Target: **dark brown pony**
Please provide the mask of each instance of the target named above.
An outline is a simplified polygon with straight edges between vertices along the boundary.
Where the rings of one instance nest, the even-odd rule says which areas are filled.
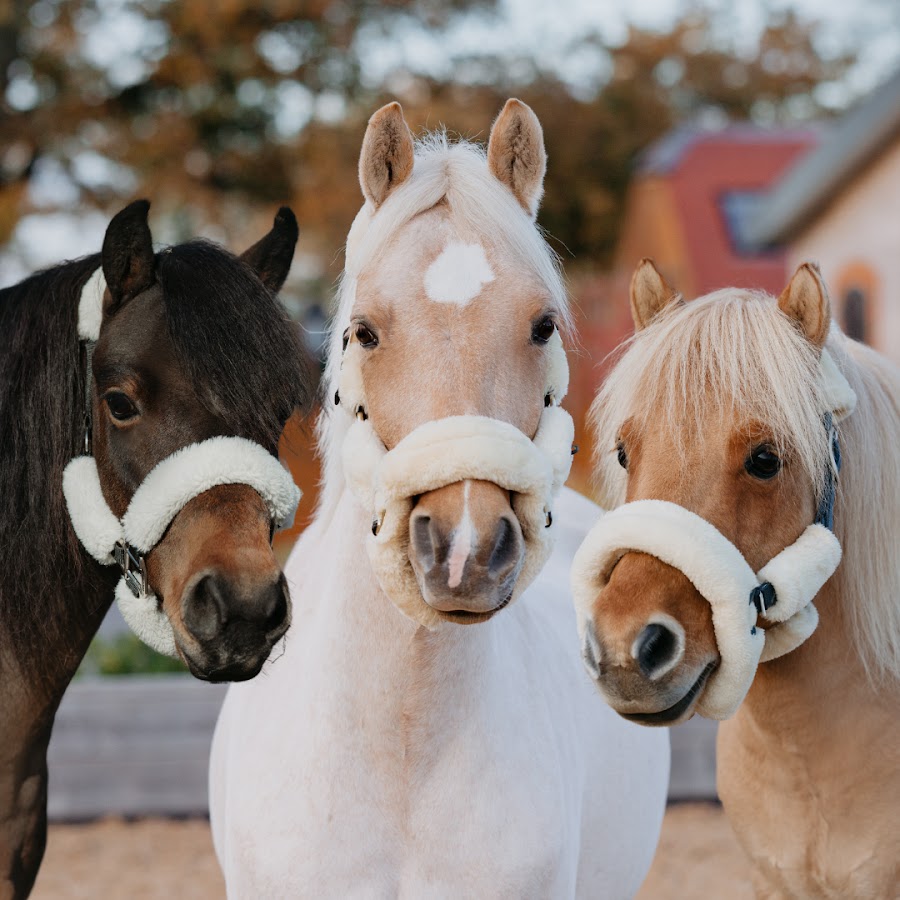
[[[112,601],[120,570],[95,563],[76,539],[62,492],[63,467],[83,450],[89,377],[77,334],[78,305],[84,284],[101,265],[106,281],[100,337],[93,354],[91,400],[93,448],[105,500],[116,515],[122,516],[135,490],[154,466],[180,448],[217,435],[244,436],[276,454],[279,437],[293,411],[308,409],[315,387],[297,333],[276,298],[290,267],[297,236],[296,219],[282,208],[270,233],[239,258],[211,243],[195,241],[154,253],[147,218],[149,203],[139,200],[117,214],[107,230],[101,254],[59,265],[0,292],[0,898],[27,897],[36,876],[46,842],[47,748],[58,704]],[[288,588],[271,550],[270,515],[259,494],[245,485],[221,485],[198,496],[183,508],[147,560],[148,580],[171,623],[179,652],[195,676],[210,680],[241,680],[255,676],[290,623]]]

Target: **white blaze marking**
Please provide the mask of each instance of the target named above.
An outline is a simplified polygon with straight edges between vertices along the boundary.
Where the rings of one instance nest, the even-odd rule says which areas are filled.
[[[469,495],[471,482],[467,480],[464,484],[464,507],[461,521],[454,531],[452,544],[448,559],[448,587],[452,589],[458,587],[461,582],[466,562],[472,549],[472,543],[475,532],[474,526],[469,511]]]
[[[479,295],[484,284],[491,282],[494,278],[494,274],[488,262],[483,247],[479,244],[467,244],[457,241],[451,241],[429,267],[424,276],[424,285],[427,297],[434,302],[455,304],[465,306]]]

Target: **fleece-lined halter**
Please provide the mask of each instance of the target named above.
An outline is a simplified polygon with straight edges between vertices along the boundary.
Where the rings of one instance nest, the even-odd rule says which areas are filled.
[[[642,551],[683,572],[712,607],[713,624],[721,662],[710,677],[696,709],[701,715],[722,720],[733,715],[752,683],[758,664],[786,654],[804,642],[816,628],[819,616],[812,600],[839,565],[842,548],[832,529],[837,471],[841,464],[835,424],[854,410],[857,397],[826,349],[822,351],[820,369],[828,409],[823,417],[833,458],[826,469],[823,495],[814,521],[796,540],[755,573],[735,545],[706,520],[679,505],[661,500],[641,500],[627,503],[604,515],[589,533],[576,554],[572,569],[572,587],[582,642],[591,616],[591,607],[619,559],[630,551]],[[758,616],[767,626],[757,627]]]
[[[220,484],[245,484],[257,491],[267,506],[275,529],[290,527],[301,493],[284,466],[260,445],[240,437],[217,436],[179,449],[154,467],[135,492],[121,520],[110,509],[102,493],[96,462],[91,454],[92,358],[94,346],[99,338],[105,282],[102,270],[98,268],[84,286],[79,305],[78,335],[85,349],[86,410],[84,455],[71,460],[63,473],[63,491],[75,533],[89,554],[103,565],[118,565],[123,575],[116,588],[116,600],[125,620],[139,638],[157,651],[172,656],[177,656],[172,626],[148,584],[145,557],[159,542],[171,522],[190,500]]]
[[[381,587],[401,611],[418,623],[432,629],[445,617],[424,602],[409,556],[409,519],[415,496],[467,479],[487,480],[512,493],[512,506],[520,524],[525,544],[525,559],[510,600],[515,600],[534,579],[550,554],[555,536],[552,515],[552,503],[570,473],[574,427],[570,415],[558,405],[568,390],[568,367],[559,332],[555,332],[548,343],[549,362],[544,409],[533,441],[511,424],[484,416],[462,415],[429,421],[413,430],[388,452],[369,420],[361,370],[363,348],[352,342],[344,350],[336,402],[347,415],[356,416],[343,444],[343,465],[349,489],[370,515],[373,525],[366,546]]]

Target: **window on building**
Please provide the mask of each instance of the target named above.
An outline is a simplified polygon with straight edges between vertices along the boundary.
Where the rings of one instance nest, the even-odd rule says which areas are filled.
[[[844,295],[843,307],[842,326],[844,332],[848,337],[861,342],[868,342],[866,293],[858,287],[851,287]]]
[[[759,190],[736,190],[726,192],[719,197],[719,207],[725,223],[726,229],[731,246],[735,253],[744,256],[753,254],[759,250],[746,238],[746,232],[749,224],[764,199],[764,193]]]

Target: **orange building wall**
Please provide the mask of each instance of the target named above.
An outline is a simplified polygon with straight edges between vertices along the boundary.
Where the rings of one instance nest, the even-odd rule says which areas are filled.
[[[614,262],[614,271],[625,280],[626,293],[616,299],[622,301],[627,300],[627,284],[633,271],[641,259],[650,257],[670,284],[688,297],[695,294],[695,273],[686,245],[683,227],[669,178],[660,176],[637,177],[631,186],[626,203],[626,215]]]

